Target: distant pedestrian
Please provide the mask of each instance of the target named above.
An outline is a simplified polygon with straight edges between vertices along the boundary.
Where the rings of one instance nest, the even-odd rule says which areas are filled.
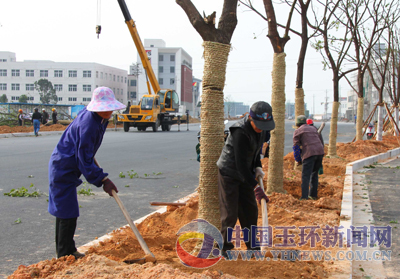
[[[53,124],[56,124],[57,122],[57,112],[55,108],[52,108],[52,118]]]
[[[354,118],[354,122],[356,125],[356,121],[357,117],[355,114]]]
[[[45,110],[43,107],[42,112],[42,124],[44,125],[48,122],[49,116],[49,115]]]
[[[40,124],[42,120],[42,114],[38,112],[38,108],[35,108],[31,119],[33,123],[34,129],[34,133],[37,138],[38,134],[38,133],[40,129]]]
[[[19,109],[18,120],[18,125],[21,126],[22,126],[23,120],[23,110],[21,109]]]

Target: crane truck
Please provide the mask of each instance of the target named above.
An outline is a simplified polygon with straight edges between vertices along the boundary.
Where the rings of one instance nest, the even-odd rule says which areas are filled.
[[[136,47],[146,74],[148,94],[143,95],[138,105],[133,105],[127,108],[125,112],[121,114],[117,114],[117,119],[119,122],[123,122],[125,132],[128,132],[130,127],[135,127],[140,131],[144,131],[150,126],[155,133],[161,125],[162,131],[170,131],[172,125],[178,123],[187,123],[188,117],[184,120],[180,120],[179,105],[179,97],[176,91],[171,89],[161,89],[150,62],[145,49],[140,39],[135,23],[131,17],[128,9],[124,0],[118,0],[122,12],[131,35]],[[152,88],[154,93],[152,93],[151,87]]]

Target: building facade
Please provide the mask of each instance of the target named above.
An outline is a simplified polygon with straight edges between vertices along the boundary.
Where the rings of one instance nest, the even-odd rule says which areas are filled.
[[[166,47],[166,43],[160,39],[144,39],[144,47],[151,62],[152,67],[161,89],[172,89],[176,91],[179,97],[181,105],[185,106],[185,109],[189,110],[189,114],[193,116],[193,105],[194,101],[193,92],[192,57],[181,48],[173,47]],[[148,93],[148,89],[146,83],[146,75],[142,65],[141,66],[137,82],[137,99],[140,100],[143,95]],[[138,54],[138,62],[140,58]]]
[[[93,90],[98,87],[103,86],[109,87],[114,91],[116,99],[126,105],[128,98],[128,71],[95,63],[69,62],[58,62],[43,60],[26,60],[19,63],[16,59],[16,54],[12,52],[0,52],[0,96],[4,94],[8,97],[8,102],[18,102],[20,96],[25,94],[28,98],[28,102],[35,103],[40,103],[40,97],[39,92],[35,90],[34,83],[41,79],[46,79],[50,81],[56,91],[58,99],[57,104],[68,105],[87,105],[91,100]]]

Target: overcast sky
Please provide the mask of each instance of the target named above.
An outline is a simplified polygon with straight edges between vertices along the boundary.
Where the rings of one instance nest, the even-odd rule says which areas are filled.
[[[101,0],[100,19],[97,15],[97,0],[0,0],[0,51],[16,52],[17,61],[30,60],[51,60],[57,62],[94,62],[123,69],[129,71],[129,65],[137,61],[137,52],[118,4],[116,0]],[[223,93],[233,101],[242,102],[248,105],[260,100],[271,102],[271,75],[273,51],[270,41],[266,36],[268,31],[266,21],[243,6],[238,6],[238,24],[232,37],[232,47],[227,68],[226,86]],[[192,26],[183,10],[172,0],[125,0],[132,18],[136,23],[141,39],[163,39],[168,47],[181,47],[193,58],[193,76],[202,79],[204,65],[202,39]],[[311,114],[315,103],[315,113],[323,113],[323,103],[327,92],[329,103],[333,100],[331,70],[323,72],[320,54],[309,46],[306,61],[304,81],[305,99]],[[291,39],[285,47],[287,68],[286,69],[286,100],[294,103],[294,92],[296,76],[296,66],[300,44],[299,36],[291,35]],[[222,10],[223,0],[192,0],[200,13],[208,15],[216,10],[218,20]],[[287,6],[279,5],[275,6],[278,22],[286,22]],[[95,26],[99,20],[102,27],[102,32],[98,40],[95,32]],[[340,96],[346,96],[349,86],[342,81]],[[292,27],[300,27],[300,21],[295,17]],[[262,4],[259,11],[265,14]],[[329,105],[328,113],[332,109]],[[280,30],[281,36],[284,30]]]

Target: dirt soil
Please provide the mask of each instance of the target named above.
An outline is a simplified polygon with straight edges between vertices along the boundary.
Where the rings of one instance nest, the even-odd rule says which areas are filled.
[[[298,261],[258,261],[254,259],[247,261],[227,261],[223,259],[213,266],[206,269],[197,269],[184,266],[180,261],[175,251],[178,230],[184,225],[197,218],[198,202],[198,196],[188,201],[185,207],[169,207],[164,214],[157,213],[150,216],[137,226],[148,246],[157,259],[157,263],[133,264],[125,264],[124,260],[141,258],[145,255],[129,227],[125,227],[111,232],[111,238],[89,248],[84,258],[77,260],[72,256],[42,261],[36,264],[28,266],[21,265],[9,278],[119,278],[208,278],[212,279],[223,278],[328,278],[332,274],[339,271],[333,261],[316,261],[312,260]],[[399,147],[399,138],[388,136],[381,142],[371,140],[352,143],[338,143],[338,158],[324,158],[323,164],[324,174],[320,175],[319,200],[299,200],[301,192],[301,172],[293,169],[294,165],[293,152],[284,157],[284,188],[287,194],[273,193],[268,204],[268,218],[270,226],[297,226],[288,233],[296,233],[295,244],[300,242],[298,226],[325,225],[339,225],[342,193],[345,174],[345,167],[347,163]],[[303,250],[326,250],[318,243],[314,249],[308,244],[296,249]],[[267,173],[268,159],[263,159],[264,172]],[[274,245],[282,242],[281,238],[274,235]],[[259,210],[259,225],[261,225],[261,210]],[[263,179],[265,186],[267,177]]]

